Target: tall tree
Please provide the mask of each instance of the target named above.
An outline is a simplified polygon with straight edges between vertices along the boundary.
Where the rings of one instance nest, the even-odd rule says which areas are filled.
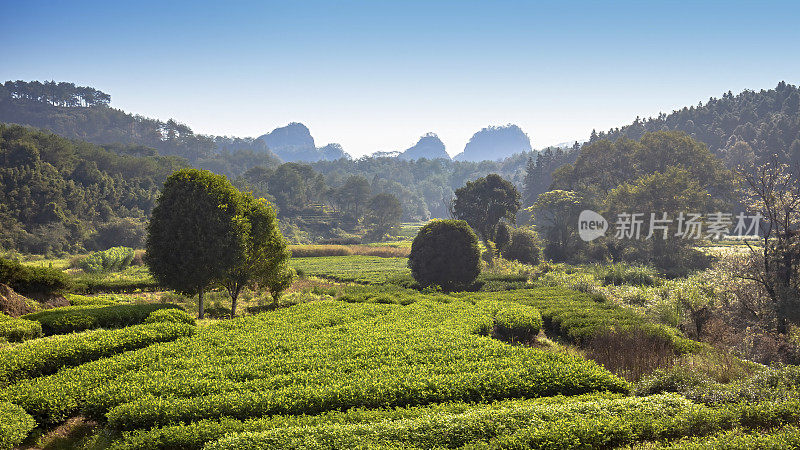
[[[474,229],[478,232],[482,240],[486,243],[494,240],[495,230],[500,220],[505,219],[510,223],[515,224],[516,214],[520,207],[520,195],[514,185],[496,174],[490,174],[485,177],[469,182],[464,186],[456,190],[453,202],[453,213],[455,218],[464,220]]]
[[[366,223],[372,227],[371,234],[376,240],[380,239],[400,224],[403,211],[402,207],[398,199],[393,195],[386,193],[380,193],[370,199],[367,208]]]
[[[236,315],[238,297],[243,288],[256,284],[271,286],[270,281],[276,277],[281,278],[283,272],[287,272],[286,262],[290,255],[278,226],[275,212],[270,205],[261,200],[254,199],[250,194],[241,194],[241,203],[245,225],[237,228],[245,233],[244,239],[244,246],[240,248],[242,252],[237,259],[235,265],[227,268],[221,282],[228,292],[232,299],[231,316]]]
[[[203,296],[212,284],[224,278],[230,268],[243,264],[242,255],[246,255],[248,230],[249,224],[244,215],[240,194],[225,177],[196,169],[184,169],[176,172],[168,178],[153,210],[148,228],[145,261],[154,277],[162,285],[188,295],[198,295],[198,316],[201,320],[204,316]]]

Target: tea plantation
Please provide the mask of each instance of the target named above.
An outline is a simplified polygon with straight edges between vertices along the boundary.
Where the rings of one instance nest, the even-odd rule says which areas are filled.
[[[438,448],[787,448],[800,444],[799,371],[748,366],[747,375],[727,384],[685,375],[667,368],[640,379],[623,370],[592,360],[590,350],[597,337],[623,333],[659,340],[672,358],[710,358],[714,351],[668,326],[651,322],[645,315],[591,295],[556,286],[538,286],[519,276],[485,275],[473,291],[450,293],[414,290],[401,280],[408,272],[397,259],[352,255],[293,259],[292,264],[323,281],[294,295],[294,304],[232,319],[195,321],[179,307],[166,303],[135,304],[125,295],[88,296],[68,295],[73,306],[43,310],[12,321],[34,324],[43,331],[0,348],[0,448],[43,446],[51,432],[79,421],[91,431],[66,443],[71,448],[115,449]]]

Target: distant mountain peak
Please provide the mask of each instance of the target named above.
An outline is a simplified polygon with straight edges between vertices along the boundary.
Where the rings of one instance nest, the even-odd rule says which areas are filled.
[[[285,126],[276,128],[272,131],[259,137],[266,144],[269,149],[284,161],[301,161],[312,162],[322,160],[332,160],[351,157],[343,149],[340,144],[332,143],[320,148],[317,147],[308,127],[301,122],[291,122]]]
[[[450,159],[450,158],[445,149],[445,145],[434,132],[428,132],[420,138],[416,144],[398,155],[399,158],[407,160],[414,160],[423,158],[430,159]]]
[[[509,124],[502,126],[489,126],[475,133],[465,147],[464,151],[455,156],[454,159],[458,161],[477,161],[490,160],[494,161],[501,160],[516,153],[529,152],[532,150],[529,137],[520,127],[514,124]]]

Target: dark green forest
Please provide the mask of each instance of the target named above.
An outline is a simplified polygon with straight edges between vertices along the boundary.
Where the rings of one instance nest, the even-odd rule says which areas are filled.
[[[632,124],[599,133],[593,132],[589,142],[606,139],[614,141],[621,137],[638,140],[647,132],[663,130],[676,130],[685,132],[694,138],[706,144],[712,152],[723,159],[729,167],[761,165],[777,154],[781,162],[800,162],[800,88],[782,81],[773,89],[756,91],[746,90],[737,95],[727,92],[720,98],[710,98],[704,105],[701,101],[697,106],[685,107],[670,114],[663,113],[656,117],[645,120],[636,119]]]
[[[188,165],[185,160],[175,157],[151,156],[136,156],[124,153],[139,153],[140,149],[114,145],[114,151],[93,144],[69,140],[53,134],[20,126],[0,124],[0,247],[32,253],[57,253],[85,249],[104,249],[116,245],[141,246],[143,242],[144,226],[163,182],[174,171]]]

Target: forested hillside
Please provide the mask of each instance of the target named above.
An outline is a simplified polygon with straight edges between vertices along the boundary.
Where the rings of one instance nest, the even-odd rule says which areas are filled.
[[[800,162],[800,88],[782,81],[774,89],[757,91],[746,90],[735,96],[729,91],[720,98],[710,98],[704,105],[701,101],[697,106],[685,107],[670,114],[661,113],[658,117],[641,120],[637,119],[633,124],[610,130],[606,133],[592,133],[591,142],[606,138],[613,140],[624,136],[638,141],[646,131],[675,130],[683,131],[700,141],[707,144],[712,152],[724,159],[729,167],[744,165],[760,164],[775,155],[782,161]]]
[[[126,153],[140,154],[147,149],[113,145],[113,150],[16,125],[0,125],[0,247],[34,253],[46,253],[110,247],[116,245],[142,246],[144,227],[163,182],[174,171],[189,164],[179,157],[135,156]]]

